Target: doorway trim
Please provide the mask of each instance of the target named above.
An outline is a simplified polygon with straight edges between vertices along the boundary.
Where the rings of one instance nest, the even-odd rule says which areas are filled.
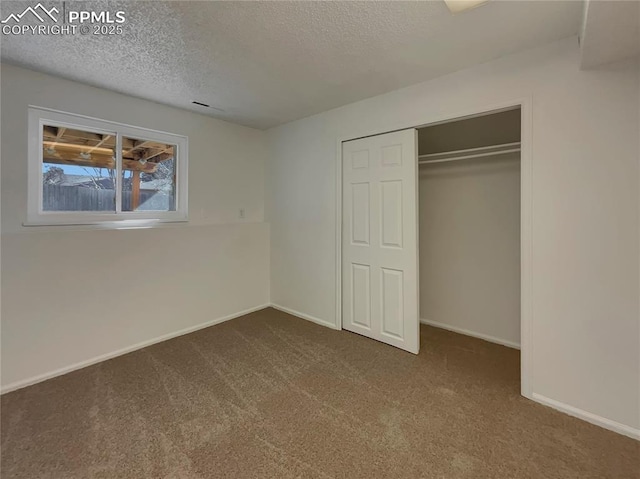
[[[521,237],[521,342],[520,346],[521,364],[521,395],[532,400],[533,355],[532,328],[533,309],[532,298],[532,254],[533,236],[532,213],[532,185],[533,181],[532,158],[532,97],[526,96],[513,100],[476,107],[461,111],[439,112],[412,120],[353,132],[337,139],[336,160],[336,316],[336,329],[342,329],[342,168],[343,164],[342,153],[342,142],[412,128],[416,129],[448,122],[471,118],[513,109],[520,108],[521,114],[521,154],[520,158],[521,172],[521,225],[520,229]]]

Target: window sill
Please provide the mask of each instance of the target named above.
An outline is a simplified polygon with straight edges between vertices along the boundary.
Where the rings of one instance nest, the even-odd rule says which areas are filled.
[[[108,221],[74,221],[70,219],[66,221],[55,222],[43,220],[44,221],[29,221],[22,223],[22,226],[27,228],[38,227],[57,228],[66,229],[72,227],[80,227],[83,229],[144,229],[161,227],[173,223],[188,223],[188,217],[181,219],[131,219]]]

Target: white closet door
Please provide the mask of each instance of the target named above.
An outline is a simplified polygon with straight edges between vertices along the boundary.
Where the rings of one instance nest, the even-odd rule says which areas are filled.
[[[342,259],[342,302],[343,328],[417,354],[419,349],[418,263],[417,238],[417,135],[415,128],[343,143],[343,218]]]

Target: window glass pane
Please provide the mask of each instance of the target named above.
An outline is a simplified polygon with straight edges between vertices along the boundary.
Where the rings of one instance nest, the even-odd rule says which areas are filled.
[[[72,128],[68,128],[51,125],[43,125],[43,162],[42,167],[43,211],[104,211],[115,212],[115,188],[116,166],[114,157],[115,133],[95,133]]]
[[[132,138],[124,136],[123,141],[123,172],[122,211],[175,211],[176,175],[176,159],[175,154],[177,150],[175,145],[141,139]]]

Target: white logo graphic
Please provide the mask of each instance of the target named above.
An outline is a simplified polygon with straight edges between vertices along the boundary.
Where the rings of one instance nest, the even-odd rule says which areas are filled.
[[[0,23],[5,24],[12,20],[19,24],[23,17],[29,13],[36,17],[41,23],[45,22],[43,15],[45,14],[52,20],[57,23],[57,18],[53,14],[58,14],[59,10],[55,7],[53,7],[48,11],[40,2],[34,7],[28,6],[22,13],[18,14],[11,14],[5,19],[0,22]],[[41,14],[38,13],[39,10]]]
[[[116,11],[108,10],[78,10],[65,8],[65,2],[61,2],[63,14],[59,17],[60,11],[57,7],[46,8],[41,2],[34,6],[29,6],[20,13],[11,13],[4,19],[0,21],[2,35],[19,36],[44,35],[90,35],[94,36],[119,35],[123,34],[124,30],[123,26],[126,22],[126,12],[121,10]]]

